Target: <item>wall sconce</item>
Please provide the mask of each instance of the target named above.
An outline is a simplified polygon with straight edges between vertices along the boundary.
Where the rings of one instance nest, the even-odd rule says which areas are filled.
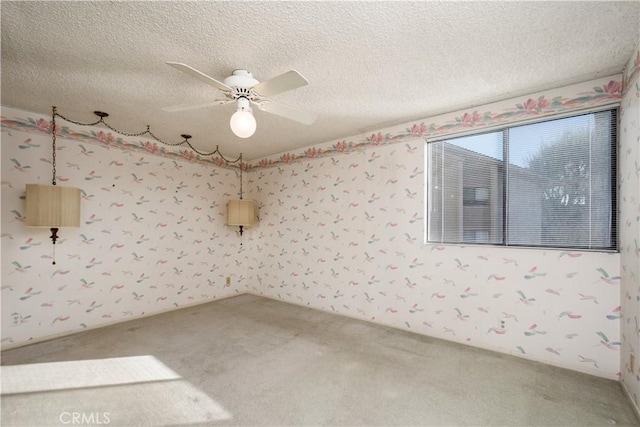
[[[242,187],[243,183],[242,174],[243,170],[242,153],[240,156],[240,196],[239,200],[229,200],[227,207],[227,226],[239,226],[240,235],[242,236],[244,227],[254,225],[257,221],[257,215],[255,201],[251,200],[243,200],[242,196],[243,192]]]
[[[241,200],[230,200],[228,203],[228,214],[227,225],[232,226],[239,226],[240,230],[241,237],[243,233],[243,227],[248,226],[253,226],[256,222],[256,208],[254,200]]]
[[[53,175],[52,186],[32,184],[27,184],[25,224],[30,227],[43,227],[50,228],[52,233],[51,238],[54,245],[54,261],[55,265],[55,243],[58,237],[57,232],[60,227],[80,227],[80,189],[56,186],[56,116],[64,120],[79,126],[95,126],[101,124],[119,134],[131,137],[147,136],[162,144],[173,147],[185,144],[194,152],[201,156],[205,157],[217,155],[227,164],[240,163],[240,200],[229,200],[227,225],[240,227],[240,235],[242,236],[244,227],[254,225],[257,221],[257,211],[255,202],[251,200],[243,200],[242,175],[243,171],[242,154],[234,160],[229,159],[222,154],[217,145],[215,150],[211,152],[201,152],[190,143],[191,135],[182,134],[183,141],[176,143],[167,142],[155,136],[147,124],[146,130],[136,133],[124,132],[113,127],[104,120],[110,115],[101,111],[93,111],[98,118],[96,122],[86,123],[72,120],[59,114],[54,106],[52,110],[52,142],[53,150],[52,159]],[[252,136],[256,126],[255,119],[251,113],[250,104],[246,98],[239,98],[238,103],[238,113],[248,114],[250,119],[247,137]]]
[[[25,226],[34,227],[51,228],[51,237],[53,244],[53,265],[55,265],[55,244],[58,238],[57,233],[60,227],[80,227],[80,189],[69,187],[56,187],[56,127],[55,120],[57,108],[53,107],[52,130],[52,147],[53,151],[52,158],[52,185],[26,184],[25,214]]]

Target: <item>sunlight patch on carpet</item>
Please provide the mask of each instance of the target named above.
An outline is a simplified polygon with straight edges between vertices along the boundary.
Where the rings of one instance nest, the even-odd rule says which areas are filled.
[[[2,424],[8,426],[106,425],[125,426],[146,426],[203,423],[228,419],[232,416],[219,404],[152,356],[134,357],[4,366],[0,367],[2,390]]]

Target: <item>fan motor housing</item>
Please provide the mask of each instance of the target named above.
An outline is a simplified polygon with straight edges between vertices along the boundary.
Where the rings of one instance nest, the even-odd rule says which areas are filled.
[[[245,70],[234,70],[231,76],[224,79],[223,83],[230,87],[247,88],[252,88],[260,82],[255,79],[249,71]]]

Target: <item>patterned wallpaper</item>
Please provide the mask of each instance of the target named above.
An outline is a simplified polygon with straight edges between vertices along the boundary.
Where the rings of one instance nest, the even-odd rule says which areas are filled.
[[[622,101],[620,119],[620,169],[619,173],[620,199],[621,271],[621,333],[622,339],[621,360],[622,384],[636,406],[636,409],[640,408],[640,322],[640,191],[640,44],[626,67],[625,78],[625,95]]]
[[[233,294],[245,278],[243,271],[244,257],[236,231],[226,226],[226,200],[235,196],[239,182],[236,171],[177,157],[173,159],[105,142],[116,139],[98,129],[87,132],[85,138],[58,138],[57,163],[58,185],[81,187],[81,228],[62,228],[56,248],[57,265],[52,265],[52,247],[49,229],[27,228],[23,225],[25,183],[49,184],[51,179],[51,137],[30,131],[30,126],[49,127],[48,119],[29,114],[30,118],[21,118],[25,113],[3,107],[2,161],[2,347],[6,348],[49,337],[211,300]],[[23,123],[25,131],[16,129],[15,123]],[[14,126],[4,126],[9,115]],[[226,276],[232,277],[230,286],[226,285]]]
[[[254,249],[247,291],[282,300],[510,354],[617,380],[620,375],[620,255],[590,252],[424,245],[423,189],[425,177],[423,159],[425,138],[476,130],[619,102],[622,98],[622,76],[613,76],[455,113],[451,113],[341,141],[334,141],[294,153],[283,153],[251,164],[250,195],[261,203],[261,223],[250,232]]]
[[[203,165],[201,158],[156,150],[142,142],[114,140],[99,130],[84,135],[72,129],[62,143],[59,158],[60,184],[67,180],[83,189],[83,224],[80,230],[63,230],[56,269],[50,266],[48,232],[22,227],[24,183],[48,181],[50,140],[42,130],[42,117],[24,118],[16,111],[3,108],[2,180],[3,303],[2,334],[5,346],[245,291],[557,365],[610,378],[618,378],[620,363],[620,258],[618,254],[481,247],[424,245],[423,207],[424,173],[423,154],[425,137],[476,129],[562,112],[619,102],[622,96],[622,76],[615,76],[408,124],[265,159],[252,163],[246,176],[248,194],[260,203],[260,223],[246,232],[242,250],[235,232],[224,227],[224,203],[236,190],[236,171]],[[233,275],[233,285],[226,288],[223,277]]]
[[[512,354],[609,378],[618,378],[620,337],[619,332],[619,255],[612,253],[579,252],[424,244],[423,207],[424,170],[423,159],[424,141],[417,141],[259,171],[250,175],[253,197],[260,201],[261,223],[250,232],[256,249],[251,254],[257,267],[249,276],[248,290],[269,297],[446,339]]]

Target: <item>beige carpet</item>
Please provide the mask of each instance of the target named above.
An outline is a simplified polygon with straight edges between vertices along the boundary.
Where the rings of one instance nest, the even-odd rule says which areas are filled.
[[[130,357],[4,366],[0,368],[2,380],[2,426],[46,426],[91,425],[132,426],[185,425],[217,421],[230,418],[230,414],[204,393],[151,356]]]
[[[240,296],[171,312],[2,352],[2,425],[99,425],[95,416],[92,422],[71,424],[66,413],[109,414],[109,427],[138,425],[229,426],[337,425],[344,426],[631,426],[640,425],[618,382],[424,336],[251,295]]]

